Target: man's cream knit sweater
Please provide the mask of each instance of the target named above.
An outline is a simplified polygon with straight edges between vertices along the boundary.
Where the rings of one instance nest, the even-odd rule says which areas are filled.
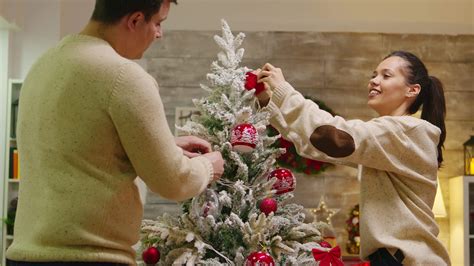
[[[379,248],[401,249],[405,256],[403,265],[430,265],[437,266],[450,264],[448,253],[437,237],[439,231],[432,212],[437,182],[437,145],[439,140],[440,130],[426,121],[408,116],[385,116],[365,122],[358,120],[345,120],[339,116],[334,117],[321,109],[312,101],[306,99],[286,82],[275,89],[269,104],[264,109],[271,111],[271,124],[276,127],[283,136],[294,143],[300,155],[325,161],[363,165],[361,185],[360,204],[361,216],[360,221],[361,257],[365,258]]]
[[[207,186],[213,175],[211,162],[203,157],[188,159],[176,145],[167,123],[156,81],[137,64],[118,55],[107,42],[90,36],[74,35],[67,37],[38,60],[30,71],[21,90],[18,133],[18,144],[22,176],[16,220],[14,241],[7,253],[7,258],[20,261],[97,261],[135,264],[135,256],[132,246],[139,240],[139,229],[142,217],[142,206],[134,179],[139,175],[151,190],[166,198],[179,201],[197,195]]]

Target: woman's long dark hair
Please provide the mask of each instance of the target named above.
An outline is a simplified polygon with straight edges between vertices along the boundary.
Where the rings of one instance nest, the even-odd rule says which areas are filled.
[[[402,58],[407,62],[406,69],[406,78],[408,84],[420,84],[421,90],[413,104],[409,108],[409,113],[414,115],[422,106],[421,118],[438,127],[441,131],[440,139],[437,147],[438,151],[438,167],[441,167],[443,159],[442,150],[446,136],[445,118],[446,116],[446,108],[443,85],[439,79],[428,74],[428,71],[423,62],[416,56],[410,52],[402,51],[394,51],[384,58],[395,56]]]

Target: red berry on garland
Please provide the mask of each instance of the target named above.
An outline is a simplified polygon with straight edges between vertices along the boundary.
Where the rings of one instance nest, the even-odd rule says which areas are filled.
[[[159,261],[160,257],[160,253],[158,249],[155,247],[149,247],[149,248],[145,250],[142,254],[142,258],[145,263],[148,264],[154,265],[155,264]]]
[[[267,215],[268,215],[272,212],[276,212],[277,208],[277,202],[275,199],[271,198],[266,198],[262,200],[259,206],[260,211],[261,211]]]
[[[246,79],[245,88],[246,90],[250,90],[255,89],[255,95],[257,95],[261,92],[265,90],[265,88],[264,83],[258,83],[258,76],[251,72],[247,72],[246,75]]]
[[[258,139],[258,133],[256,129],[252,124],[248,123],[243,123],[235,126],[231,133],[231,143],[234,149],[240,152],[247,153],[252,151],[256,146]]]
[[[254,252],[249,255],[246,260],[245,265],[246,266],[275,266],[275,264],[273,258],[268,253],[261,251],[257,251],[259,252]]]
[[[294,190],[296,186],[296,180],[294,176],[290,170],[284,168],[280,168],[271,172],[268,178],[269,181],[272,177],[277,179],[272,188],[276,190],[276,194],[281,194],[289,192]]]

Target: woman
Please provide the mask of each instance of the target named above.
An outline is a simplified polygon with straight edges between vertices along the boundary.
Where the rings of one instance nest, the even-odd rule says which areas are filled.
[[[260,103],[271,115],[271,124],[286,138],[292,141],[301,155],[318,160],[362,165],[362,173],[360,199],[361,217],[360,225],[361,243],[361,258],[370,260],[372,265],[449,265],[450,261],[446,249],[437,238],[439,232],[432,210],[437,184],[437,171],[443,161],[442,148],[446,134],[444,119],[446,110],[443,87],[439,79],[428,75],[428,71],[419,58],[409,52],[397,51],[390,54],[378,65],[368,85],[368,105],[381,116],[366,122],[359,120],[345,120],[321,110],[314,102],[307,100],[289,84],[285,80],[281,70],[267,63],[258,73],[259,81],[266,83],[266,91],[257,95]],[[411,116],[422,108],[421,119]]]

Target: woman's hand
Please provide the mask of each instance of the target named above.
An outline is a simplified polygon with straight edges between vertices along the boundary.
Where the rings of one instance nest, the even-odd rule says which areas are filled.
[[[265,83],[271,91],[272,90],[280,85],[286,81],[280,68],[275,67],[269,63],[266,63],[259,72],[257,76],[258,76],[258,82],[265,82]]]
[[[255,95],[258,100],[261,107],[263,107],[267,105],[270,100],[272,92],[269,89],[268,85],[262,81],[257,80],[258,83],[263,83],[263,85],[265,89],[262,91],[256,94]],[[258,77],[256,78],[259,79],[259,74],[262,70],[260,68],[253,71],[251,72]]]

